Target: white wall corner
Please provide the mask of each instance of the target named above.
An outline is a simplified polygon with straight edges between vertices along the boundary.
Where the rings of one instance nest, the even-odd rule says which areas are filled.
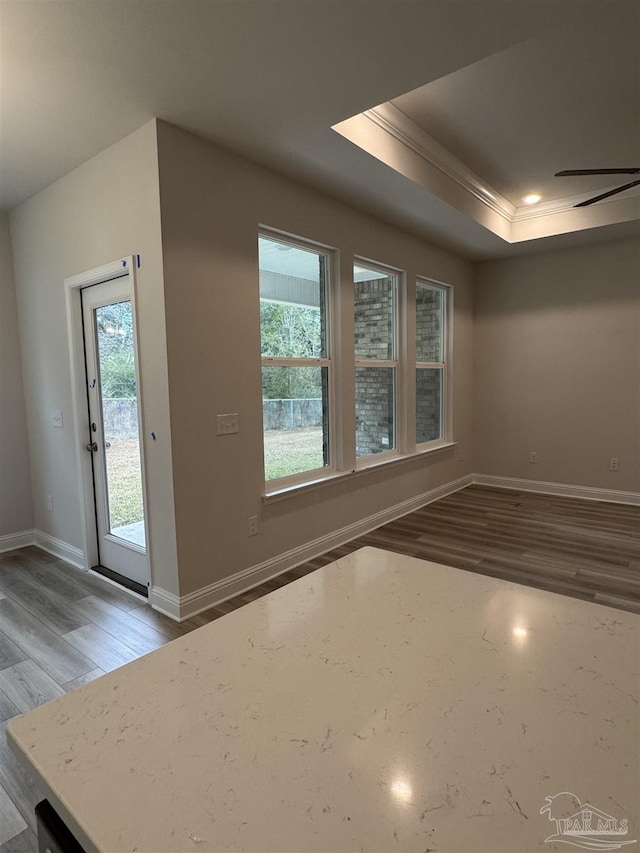
[[[85,560],[84,551],[44,532],[37,529],[33,531],[33,537],[32,544],[80,569],[85,570]]]
[[[29,546],[34,544],[34,530],[31,529],[15,533],[0,536],[0,553],[7,552]]]

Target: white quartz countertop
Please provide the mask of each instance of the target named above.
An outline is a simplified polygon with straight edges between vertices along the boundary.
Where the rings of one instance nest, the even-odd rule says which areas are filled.
[[[638,839],[638,618],[633,614],[366,547],[8,724],[11,746],[36,770],[51,802],[88,851],[170,853],[181,851],[443,851],[487,853],[572,849],[564,840],[545,842],[558,829],[554,819],[567,798],[551,801],[551,813],[539,814],[547,798],[565,792],[629,825],[617,841]]]

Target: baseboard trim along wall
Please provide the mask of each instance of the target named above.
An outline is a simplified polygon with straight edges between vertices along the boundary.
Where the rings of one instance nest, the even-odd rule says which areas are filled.
[[[34,532],[33,530],[29,530],[7,535],[0,536],[0,553],[14,550],[34,544],[33,536]]]
[[[590,500],[612,502],[630,505],[640,505],[640,494],[613,490],[478,474],[472,474],[443,485],[305,544],[201,589],[180,597],[159,587],[151,587],[149,600],[153,608],[178,621],[182,621],[200,613],[275,577],[296,566],[432,502],[455,492],[473,483],[502,488]]]
[[[580,499],[618,503],[636,506],[640,505],[640,493],[622,491],[564,484],[481,474],[473,474],[473,483],[483,485],[519,491],[524,491]]]
[[[189,617],[185,615],[181,615],[181,599],[177,595],[157,586],[151,586],[149,592],[149,603],[153,609],[163,614],[176,621],[180,622]]]
[[[84,552],[80,549],[39,530],[35,529],[33,532],[33,544],[56,557],[62,559],[80,569],[84,570]]]
[[[158,587],[151,587],[149,600],[153,608],[178,621],[182,621],[251,589],[309,560],[419,508],[468,486],[474,481],[471,474],[423,493],[310,542],[188,594],[179,597]]]
[[[32,529],[0,537],[0,553],[34,545],[51,554],[79,568],[84,570],[84,552],[80,549],[37,529]]]

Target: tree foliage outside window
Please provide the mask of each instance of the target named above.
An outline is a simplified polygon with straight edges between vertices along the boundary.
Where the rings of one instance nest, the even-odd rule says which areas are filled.
[[[98,334],[98,343],[100,355],[100,378],[103,398],[122,398],[135,399],[137,395],[131,303],[127,301],[112,304],[96,310],[96,319]]]
[[[321,356],[321,325],[320,310],[316,308],[297,306],[262,300],[260,308],[262,343],[262,357],[317,358]],[[265,372],[263,379],[263,397],[268,399],[316,398],[322,396],[322,390],[318,383],[318,371],[313,368],[301,368],[287,371],[272,370]]]

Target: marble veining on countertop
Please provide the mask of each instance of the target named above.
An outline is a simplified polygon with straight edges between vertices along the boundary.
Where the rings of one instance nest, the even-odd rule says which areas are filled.
[[[444,851],[491,853],[572,849],[565,839],[545,841],[556,833],[559,799],[542,813],[547,798],[565,792],[628,825],[618,841],[637,840],[639,789],[638,708],[639,618],[633,614],[366,547],[11,722],[8,729],[13,748],[36,770],[53,804],[88,851],[168,853],[183,851]]]

